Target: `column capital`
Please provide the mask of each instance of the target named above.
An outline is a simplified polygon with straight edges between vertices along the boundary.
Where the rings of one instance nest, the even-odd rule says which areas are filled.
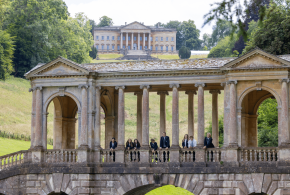
[[[237,84],[237,80],[230,80],[225,83],[227,84]]]
[[[40,90],[41,91],[42,90],[42,86],[36,86],[36,88],[35,86],[33,90]]]
[[[221,94],[220,90],[211,90],[208,92],[212,94],[215,93]]]
[[[283,78],[278,81],[282,83],[284,82],[289,83],[289,78]]]
[[[168,86],[171,88],[180,88],[180,85],[177,83],[173,83]]]
[[[157,95],[166,94],[164,95],[169,95],[168,91],[159,91],[158,90]]]
[[[32,92],[36,89],[33,88],[29,88],[28,92]]]
[[[143,95],[143,92],[141,91],[137,91],[139,92],[134,92],[134,95]]]
[[[221,85],[223,87],[225,87],[227,84],[227,82],[222,82]]]
[[[88,85],[84,84],[81,84],[77,87],[80,89],[84,88],[87,89],[88,89]]]
[[[186,93],[184,94],[195,94],[196,96],[196,93],[197,95],[196,90],[188,90],[184,92]]]
[[[142,84],[144,85],[140,85],[140,89],[144,89],[145,88],[149,89],[150,87],[150,85]]]
[[[195,83],[195,87],[205,87],[205,83]]]
[[[47,116],[49,113],[47,112],[42,112],[44,113],[42,114]]]
[[[121,89],[123,89],[124,91],[125,87],[124,85],[122,86],[115,86],[115,88],[116,90]]]
[[[95,88],[99,90],[101,90],[101,86],[97,85]]]

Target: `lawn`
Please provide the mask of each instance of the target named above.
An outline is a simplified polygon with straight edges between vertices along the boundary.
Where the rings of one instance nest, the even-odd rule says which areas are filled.
[[[167,185],[160,187],[153,190],[145,194],[148,195],[194,195],[194,194],[180,187],[176,187],[172,185]]]
[[[101,59],[113,59],[118,58],[124,56],[121,54],[112,53],[108,53],[106,54],[98,54],[100,60]]]
[[[4,138],[0,137],[0,156],[1,156],[12,153],[22,150],[28,150],[30,147],[31,142],[30,141],[26,141],[11,139]],[[48,149],[52,149],[52,145],[48,145]]]
[[[113,60],[92,60],[91,64],[92,63],[103,63],[116,62],[122,62],[131,61],[129,60],[115,60],[111,59]]]
[[[156,57],[160,59],[164,59],[169,60],[179,59],[179,58],[178,54],[153,54],[152,57]],[[207,55],[191,55],[190,59],[201,58],[207,58]]]

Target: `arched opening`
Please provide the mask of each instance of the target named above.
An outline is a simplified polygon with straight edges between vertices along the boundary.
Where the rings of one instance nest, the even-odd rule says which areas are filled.
[[[240,142],[241,146],[245,147],[249,147],[278,146],[278,143],[273,145],[271,141],[271,145],[268,140],[278,140],[278,112],[277,107],[278,105],[274,95],[266,90],[253,90],[244,96],[241,105],[242,109],[241,110],[241,127]],[[274,137],[273,131],[277,133]]]
[[[52,115],[53,121],[52,131],[53,137],[53,149],[76,149],[77,143],[78,145],[77,138],[78,133],[77,130],[77,116],[78,106],[77,104],[71,97],[67,96],[55,96],[49,103],[47,107],[47,111],[52,109],[49,107],[53,107],[53,113],[49,113],[47,117],[52,118],[49,115]],[[50,128],[48,124],[48,132]]]
[[[49,194],[47,195],[68,195],[66,193],[62,192],[57,193],[53,192],[52,192]]]
[[[165,185],[160,187],[153,184],[148,184],[150,185],[146,185],[135,188],[125,193],[124,195],[146,195],[165,194],[181,194],[188,195],[192,195],[194,194],[185,189],[180,187],[176,187],[173,185]]]
[[[266,195],[268,194],[261,192],[263,193],[252,193],[248,195]]]

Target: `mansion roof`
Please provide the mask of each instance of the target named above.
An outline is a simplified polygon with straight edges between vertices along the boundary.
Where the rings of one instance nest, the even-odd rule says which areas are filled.
[[[222,58],[212,58],[171,60],[143,61],[137,61],[115,62],[105,63],[83,64],[79,64],[65,58],[60,57],[48,63],[43,64],[39,64],[31,70],[24,75],[28,78],[33,77],[50,69],[50,70],[44,74],[45,76],[62,75],[85,75],[91,72],[105,73],[108,72],[131,72],[158,71],[164,71],[187,70],[216,70],[223,71],[221,70],[244,69],[277,68],[290,68],[290,55],[284,55],[278,56],[267,53],[259,49],[255,49],[240,57]],[[66,65],[71,69],[68,71],[64,68],[55,68],[58,70],[51,70],[53,66],[57,66],[55,64],[61,63]]]

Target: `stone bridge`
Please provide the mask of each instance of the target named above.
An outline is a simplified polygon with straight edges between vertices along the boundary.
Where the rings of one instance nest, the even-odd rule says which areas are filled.
[[[290,156],[289,83],[290,55],[275,56],[258,49],[256,49],[238,58],[204,59],[156,61],[134,61],[118,63],[92,64],[78,64],[67,59],[60,57],[46,64],[39,64],[24,76],[31,81],[32,103],[31,126],[31,145],[29,149],[0,157],[0,194],[13,195],[90,194],[143,194],[157,187],[169,184],[181,187],[195,194],[272,194],[277,195],[290,194]],[[160,126],[158,136],[167,131],[166,124],[166,96],[172,95],[172,132],[169,136],[172,144],[169,149],[162,149],[152,152],[149,146],[149,92],[160,96]],[[258,147],[257,118],[257,111],[261,103],[268,98],[277,99],[278,123],[278,147]],[[125,150],[125,97],[127,93],[134,93],[137,97],[136,137],[141,143],[141,148],[137,150]],[[188,97],[188,135],[194,135],[198,145],[193,148],[180,148],[179,113],[179,93],[186,93]],[[215,148],[203,149],[205,129],[205,117],[204,96],[205,90],[212,94],[212,134]],[[54,102],[53,150],[47,149],[47,110],[50,102]],[[218,118],[218,96],[223,91],[224,138],[219,141]],[[100,109],[105,111],[105,145],[101,148]],[[108,148],[112,137],[116,138],[118,146],[113,152]],[[197,125],[194,119],[194,98],[197,93]],[[222,148],[218,147],[221,140],[223,144]]]

